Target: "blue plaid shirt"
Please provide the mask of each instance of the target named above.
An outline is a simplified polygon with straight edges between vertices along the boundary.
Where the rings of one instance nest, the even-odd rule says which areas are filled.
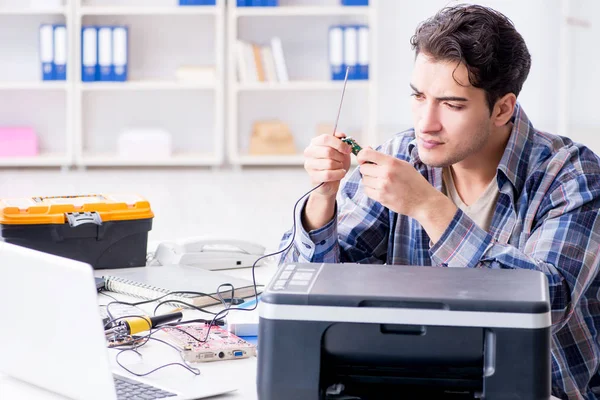
[[[597,275],[600,260],[600,159],[588,148],[567,138],[548,134],[535,129],[518,104],[513,117],[513,130],[498,168],[496,178],[500,192],[489,232],[480,228],[460,208],[439,241],[432,246],[428,235],[416,220],[395,213],[367,197],[362,189],[360,172],[357,167],[342,182],[337,198],[336,215],[332,221],[319,229],[307,233],[302,227],[301,216],[304,206],[298,207],[296,218],[297,234],[292,248],[283,257],[282,262],[342,262],[478,268],[521,268],[541,271],[548,277],[552,315],[552,394],[562,399],[597,399],[590,387],[600,386],[600,352],[598,329],[600,325],[600,282]],[[411,163],[435,188],[442,191],[442,169],[425,166],[419,158],[413,129],[395,135],[376,150]],[[287,246],[293,230],[284,233],[280,248]]]

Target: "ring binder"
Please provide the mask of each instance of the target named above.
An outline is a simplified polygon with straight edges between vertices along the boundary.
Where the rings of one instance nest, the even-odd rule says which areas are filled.
[[[217,297],[217,290],[220,285],[229,284],[234,287],[235,298],[244,298],[254,296],[254,287],[252,281],[232,277],[228,275],[195,267],[180,265],[170,265],[168,266],[148,266],[122,269],[96,270],[96,276],[100,276],[104,279],[106,291],[123,294],[146,300],[153,300],[173,292],[193,292],[202,293],[206,295],[180,294],[175,294],[167,296],[159,301],[170,301],[175,300],[189,303],[197,307],[205,307],[222,303]],[[231,289],[226,289],[219,292],[223,299],[227,299],[232,297]],[[179,303],[167,303],[172,306],[190,308]],[[262,292],[257,289],[258,293]]]

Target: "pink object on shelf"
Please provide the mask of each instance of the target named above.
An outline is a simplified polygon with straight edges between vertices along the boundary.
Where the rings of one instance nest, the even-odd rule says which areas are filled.
[[[0,157],[33,157],[38,155],[38,141],[37,136],[33,128],[25,127],[0,127]]]

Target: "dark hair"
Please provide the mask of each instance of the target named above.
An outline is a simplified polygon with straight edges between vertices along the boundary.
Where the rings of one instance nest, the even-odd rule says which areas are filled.
[[[419,24],[410,41],[416,57],[420,52],[426,54],[437,61],[455,61],[466,65],[470,84],[485,91],[490,113],[498,99],[511,92],[518,96],[527,77],[531,66],[531,57],[523,38],[516,30],[512,22],[506,16],[490,8],[478,5],[462,4],[444,8],[435,15]]]

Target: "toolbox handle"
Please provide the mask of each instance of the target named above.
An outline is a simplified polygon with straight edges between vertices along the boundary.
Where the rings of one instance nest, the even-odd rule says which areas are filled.
[[[89,224],[102,225],[102,220],[100,215],[96,212],[75,212],[73,213],[65,213],[68,222],[71,227],[76,227],[85,224]]]

